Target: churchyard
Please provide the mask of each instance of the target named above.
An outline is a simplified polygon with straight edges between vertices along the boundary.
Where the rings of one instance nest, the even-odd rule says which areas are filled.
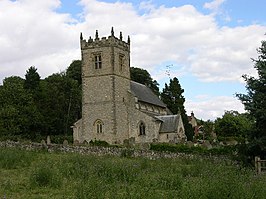
[[[215,156],[195,154],[191,155],[182,155],[171,158],[153,158],[149,156],[141,157],[132,157],[132,150],[128,149],[124,149],[119,155],[97,155],[93,154],[72,152],[52,151],[47,148],[36,150],[32,150],[15,147],[2,147],[0,151],[0,198],[29,198],[27,199],[36,198],[74,198],[80,199],[91,198],[138,198],[157,199],[167,198],[171,199],[176,198],[221,198],[241,198],[245,199],[258,198],[265,198],[266,192],[266,174],[258,175],[255,173],[254,168],[244,167],[224,156]]]

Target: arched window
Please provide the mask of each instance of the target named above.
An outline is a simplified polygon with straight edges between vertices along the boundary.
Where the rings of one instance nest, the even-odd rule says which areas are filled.
[[[96,134],[97,133],[103,133],[103,122],[100,120],[96,120],[94,125],[95,127]]]
[[[142,122],[140,122],[139,127],[139,135],[145,135],[145,124]]]

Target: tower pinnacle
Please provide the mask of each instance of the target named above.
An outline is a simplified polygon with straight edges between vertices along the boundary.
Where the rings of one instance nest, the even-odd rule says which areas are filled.
[[[98,30],[96,30],[95,39],[98,40],[99,38],[98,34]]]
[[[111,36],[114,36],[114,30],[112,26],[111,31]]]
[[[121,31],[120,33],[120,40],[122,41],[123,38],[122,33]]]

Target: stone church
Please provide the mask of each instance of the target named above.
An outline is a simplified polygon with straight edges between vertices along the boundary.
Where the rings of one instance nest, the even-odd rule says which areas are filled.
[[[99,38],[97,29],[94,40],[91,37],[87,40],[83,39],[82,32],[80,36],[80,41],[82,61],[82,118],[73,125],[73,134],[74,142],[82,143],[85,141],[98,140],[105,141],[111,144],[122,144],[128,141],[135,143],[168,142],[176,143],[186,139],[183,122],[180,115],[171,115],[165,104],[146,86],[130,80],[130,38],[124,41],[121,31],[119,38],[115,37],[114,32],[112,27],[111,36]]]

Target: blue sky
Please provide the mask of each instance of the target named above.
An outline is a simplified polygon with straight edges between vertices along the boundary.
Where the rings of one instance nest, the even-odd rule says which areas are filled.
[[[266,4],[264,0],[226,0],[219,8],[221,13],[217,18],[217,20],[221,26],[225,25],[233,27],[239,25],[248,25],[253,23],[266,24],[264,12],[265,12],[265,6]],[[153,0],[152,3],[156,6],[177,7],[190,4],[197,8],[201,12],[205,14],[210,14],[210,9],[204,8],[204,4],[212,1],[202,0]],[[71,13],[74,18],[78,19],[79,14],[82,12],[82,7],[79,3],[79,0],[62,0],[61,6],[57,10],[62,13]],[[134,0],[136,1],[129,0],[125,0],[120,2],[125,2],[132,3],[137,9],[143,0]],[[105,0],[101,2],[105,2],[114,3],[118,1],[114,0]],[[229,21],[225,20],[227,16],[232,19]]]
[[[151,0],[147,1],[113,0],[33,0],[1,0],[0,5],[0,54],[0,83],[6,77],[13,75],[24,77],[26,69],[33,65],[37,68],[42,78],[57,72],[63,72],[73,60],[80,59],[79,35],[82,31],[85,39],[95,35],[95,29],[99,30],[99,36],[109,36],[111,27],[114,26],[116,36],[122,30],[125,38],[129,34],[131,38],[131,66],[141,67],[149,71],[153,78],[159,82],[161,88],[169,82],[169,78],[177,77],[185,91],[184,95],[186,99],[185,105],[188,115],[192,110],[198,118],[213,120],[217,117],[221,117],[225,110],[236,110],[243,113],[243,105],[234,97],[235,93],[245,93],[245,84],[241,78],[242,74],[256,75],[251,58],[257,58],[256,48],[260,47],[260,41],[265,39],[266,27],[265,0]]]

